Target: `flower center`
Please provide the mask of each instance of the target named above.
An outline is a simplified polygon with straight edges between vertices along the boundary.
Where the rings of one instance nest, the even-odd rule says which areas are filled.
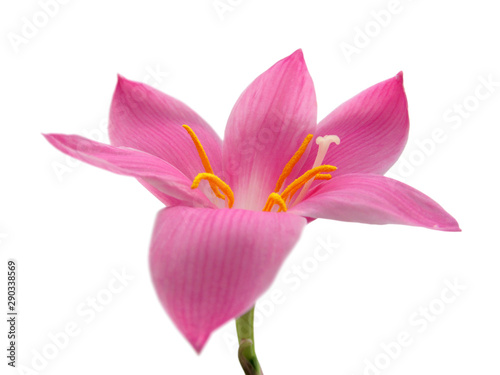
[[[287,164],[279,178],[274,192],[269,195],[263,211],[271,211],[275,204],[279,205],[278,212],[287,211],[287,202],[290,202],[294,195],[302,188],[302,189],[293,204],[299,203],[306,194],[314,179],[323,180],[331,179],[331,175],[326,173],[335,171],[337,167],[329,165],[321,165],[324,159],[330,144],[335,143],[338,145],[340,141],[339,137],[334,135],[320,136],[316,138],[316,142],[319,146],[317,155],[312,168],[296,179],[285,188],[281,194],[278,194],[285,180],[289,176],[297,162],[299,161],[307,148],[313,136],[312,134],[309,134]]]
[[[303,155],[314,135],[309,134],[304,140],[299,148],[285,166],[276,184],[274,191],[269,195],[265,205],[263,211],[270,212],[276,204],[279,206],[278,212],[287,212],[287,202],[289,203],[297,192],[302,189],[294,202],[295,205],[300,202],[306,194],[311,185],[314,180],[327,180],[331,178],[330,172],[336,171],[337,167],[329,165],[321,165],[324,159],[331,143],[340,144],[339,136],[333,135],[320,136],[315,139],[318,146],[318,151],[312,168],[293,181],[280,193],[279,193],[285,181],[292,171],[294,167]],[[232,208],[234,201],[234,194],[229,185],[220,178],[214,174],[207,155],[194,131],[187,125],[182,125],[186,130],[190,136],[197,150],[205,171],[204,173],[199,173],[195,178],[191,187],[193,189],[197,188],[203,179],[207,180],[216,197],[225,200],[227,196],[228,207]]]

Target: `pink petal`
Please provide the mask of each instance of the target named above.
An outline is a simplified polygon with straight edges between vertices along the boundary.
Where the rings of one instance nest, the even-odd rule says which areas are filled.
[[[307,135],[314,132],[316,124],[316,98],[313,84],[300,49],[288,57],[278,62],[250,84],[237,101],[229,117],[224,139],[223,152],[224,173],[227,181],[233,189],[236,197],[235,207],[262,209],[268,196],[274,189],[282,170]],[[302,160],[288,180],[292,181],[300,168]]]
[[[407,101],[403,85],[403,77],[402,72],[392,78],[377,84],[360,93],[340,106],[319,123],[316,136],[335,135],[340,136],[340,145],[332,145],[329,150],[323,163],[333,165],[337,167],[336,175],[348,173],[371,173],[384,174],[394,163],[398,158],[407,142],[409,127],[409,123]],[[305,170],[311,167],[314,161],[318,147],[314,142],[308,161],[304,166]]]
[[[417,190],[398,181],[382,176],[374,174],[352,174],[337,176],[329,181],[320,185],[304,200],[287,212],[313,218],[323,218],[343,221],[373,224],[398,224],[418,226],[445,231],[461,231],[455,219],[433,200]]]
[[[269,288],[284,260],[297,241],[306,222],[303,218],[294,215],[234,209],[196,209],[184,207],[174,207],[161,210],[157,218],[150,250],[150,265],[153,282],[162,305],[178,328],[192,345],[196,351],[200,352],[212,331],[231,319],[241,316],[253,306],[259,296]]]
[[[109,134],[112,145],[131,147],[159,157],[175,167],[192,180],[197,174],[205,171],[192,140],[182,125],[185,124],[191,127],[197,135],[207,154],[214,172],[219,175],[221,174],[221,148],[222,142],[219,137],[205,121],[185,104],[145,84],[131,81],[119,76],[111,107],[110,115]]]
[[[75,135],[45,134],[45,138],[57,149],[74,158],[114,173],[135,177],[165,204],[182,204],[192,206],[213,207],[212,203],[197,189],[191,189],[191,180],[174,167],[161,159],[141,151],[127,148],[110,146]]]

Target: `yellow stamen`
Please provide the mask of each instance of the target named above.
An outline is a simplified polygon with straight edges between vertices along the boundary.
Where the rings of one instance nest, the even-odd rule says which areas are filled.
[[[288,195],[287,201],[290,202],[293,197],[298,190],[305,187],[306,184],[307,186],[307,181],[304,185],[298,185],[293,189],[292,189]],[[315,180],[329,180],[333,177],[331,175],[327,174],[317,174],[314,179]],[[311,178],[308,182],[311,182],[312,180]],[[295,203],[298,203],[296,199]]]
[[[303,186],[304,185],[299,185],[297,186],[289,192],[288,196],[286,200],[288,202],[290,202],[293,197],[297,191],[301,189]]]
[[[270,212],[272,208],[277,203],[280,207],[280,211],[285,211],[286,213],[287,209],[286,204],[282,197],[278,193],[274,192],[269,195],[266,204],[263,210],[264,211]]]
[[[321,165],[305,172],[305,173],[294,181],[281,193],[281,197],[286,201],[288,197],[291,197],[291,192],[296,192],[298,188],[302,186],[315,176],[324,172],[332,172],[338,169],[334,166],[328,165]]]
[[[315,180],[328,180],[332,178],[332,176],[328,174],[318,174],[317,176],[316,174]]]
[[[332,172],[338,169],[334,166],[328,165],[321,165],[306,172],[301,176],[288,185],[285,189],[281,194],[274,192],[269,195],[267,201],[263,210],[269,212],[275,204],[279,204],[280,208],[277,212],[287,211],[286,202],[291,200],[295,193],[300,189],[310,180],[314,179],[327,180],[331,178],[331,175],[327,174],[323,174],[322,172]]]
[[[300,185],[301,184],[298,185],[290,191],[286,200],[289,203],[297,191],[304,187],[304,185]],[[317,174],[314,179],[317,180],[328,180],[332,178],[332,176],[328,174]],[[310,181],[313,179],[309,180]]]
[[[194,189],[198,187],[202,179],[208,180],[212,187],[212,184],[221,190],[225,195],[228,199],[228,207],[231,208],[234,203],[234,194],[230,187],[221,179],[217,176],[211,173],[199,173],[195,178],[192,184],[191,188]],[[222,199],[225,199],[225,196],[221,196]]]
[[[191,138],[197,150],[201,160],[206,172],[209,173],[213,174],[214,173],[212,169],[207,155],[201,143],[198,138],[194,132],[189,126],[185,124],[181,126],[187,131]]]
[[[304,140],[302,144],[289,161],[285,166],[276,184],[274,192],[278,193],[282,186],[285,180],[290,174],[293,168],[296,164],[301,158],[308,146],[308,145],[313,137],[310,133]]]
[[[195,133],[188,125],[185,124],[181,126],[187,131],[191,138],[198,152],[198,153],[206,172],[212,174],[214,174],[207,155],[201,143]],[[209,181],[211,187],[215,194],[219,198],[224,199],[224,195],[221,195],[216,185],[211,181]]]
[[[333,177],[331,175],[327,174],[317,174],[314,179],[315,180],[329,180]],[[290,191],[287,201],[290,201],[296,192],[300,189],[304,187],[305,186],[298,185],[297,187]],[[309,181],[311,181],[310,179]]]

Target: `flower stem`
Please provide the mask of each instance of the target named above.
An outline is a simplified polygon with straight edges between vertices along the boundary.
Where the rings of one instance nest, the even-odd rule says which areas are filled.
[[[239,343],[240,344],[238,354],[240,363],[246,375],[263,375],[263,373],[257,358],[255,351],[253,322],[254,320],[254,305],[247,313],[236,319],[236,326]]]

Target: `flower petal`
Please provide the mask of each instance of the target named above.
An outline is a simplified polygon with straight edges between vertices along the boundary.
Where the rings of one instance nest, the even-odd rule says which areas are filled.
[[[119,76],[110,111],[109,135],[112,145],[131,147],[159,157],[174,166],[192,180],[197,174],[205,171],[196,149],[190,137],[182,125],[186,124],[192,128],[201,142],[207,154],[215,174],[221,174],[221,148],[222,142],[219,137],[205,121],[185,104],[145,84],[131,81]]]
[[[223,167],[226,180],[232,187],[236,197],[235,207],[262,209],[268,196],[274,189],[277,181],[284,167],[309,133],[315,133],[317,109],[314,87],[303,57],[302,51],[298,50],[288,57],[278,62],[252,82],[239,98],[230,115],[225,133],[223,148]],[[301,161],[296,169],[300,171]],[[290,176],[291,182],[296,173]]]
[[[294,214],[314,218],[324,218],[352,222],[357,222],[373,224],[400,224],[418,226],[445,231],[461,231],[455,219],[433,200],[417,190],[398,181],[382,176],[374,174],[351,174],[349,175],[336,176],[329,181],[320,185],[296,206],[288,211]]]
[[[403,76],[401,72],[392,78],[372,86],[341,105],[320,122],[316,134],[317,136],[336,135],[340,137],[340,145],[332,145],[325,158],[323,164],[330,164],[339,168],[334,174],[357,173],[369,173],[384,174],[394,163],[400,155],[407,141],[409,129],[409,122],[407,100],[403,85]],[[314,142],[305,167],[310,167],[313,163],[318,147]]]
[[[198,207],[214,207],[204,194],[197,189],[191,189],[191,180],[174,167],[161,159],[141,151],[128,148],[110,146],[75,135],[51,134],[45,134],[45,138],[56,148],[71,157],[114,173],[135,177],[158,198],[167,205],[176,204],[181,204]]]
[[[150,250],[150,266],[153,282],[162,305],[178,328],[192,345],[196,351],[200,352],[212,331],[231,319],[241,316],[251,308],[262,293],[269,288],[284,260],[297,241],[306,220],[298,216],[285,214],[233,209],[207,209],[180,207],[173,207],[161,210],[157,218]]]

